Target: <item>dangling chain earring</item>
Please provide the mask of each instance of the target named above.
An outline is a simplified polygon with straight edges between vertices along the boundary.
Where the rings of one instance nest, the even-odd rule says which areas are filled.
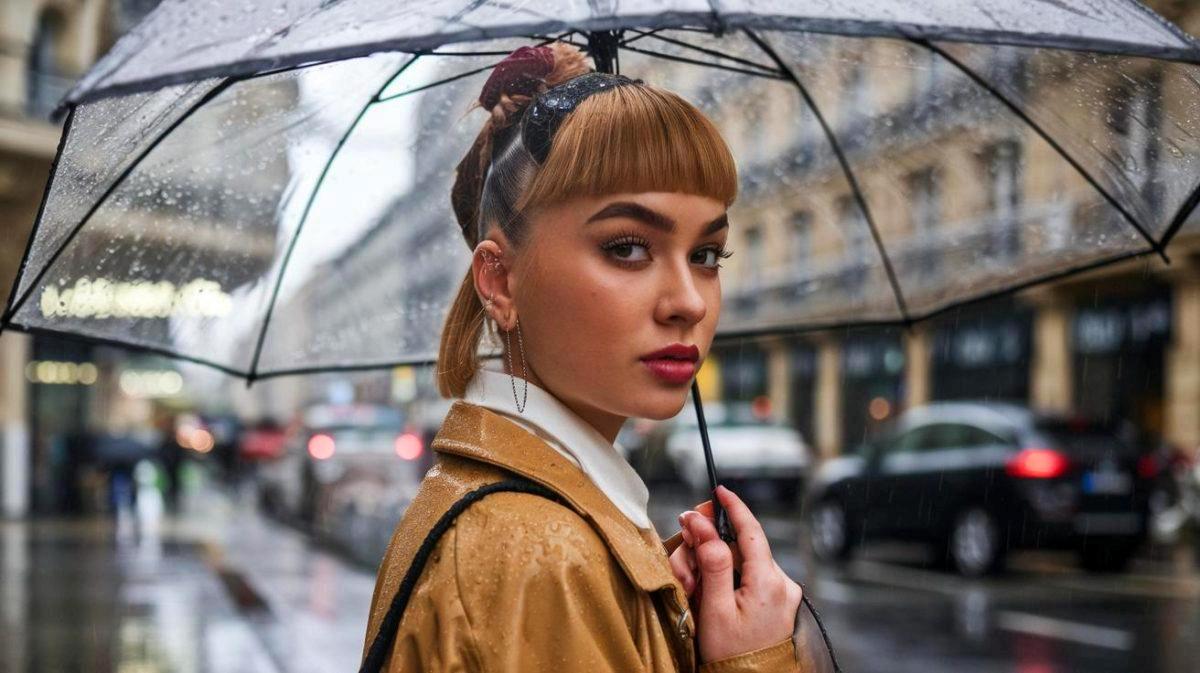
[[[517,400],[517,395],[512,357],[511,336],[512,330],[506,330],[505,334],[508,347],[506,349],[508,357],[510,376],[515,404],[519,413],[522,413],[527,403],[528,383],[528,377],[526,367],[526,358],[523,346],[523,340],[518,319],[514,325],[518,335],[518,342],[521,353],[523,380],[523,398],[519,403]],[[485,308],[490,308],[494,302],[490,295],[485,304]]]

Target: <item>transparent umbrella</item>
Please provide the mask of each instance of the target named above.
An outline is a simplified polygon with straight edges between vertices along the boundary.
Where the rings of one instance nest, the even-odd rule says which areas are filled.
[[[794,263],[760,271],[750,258],[739,282],[728,286],[718,338],[875,324],[910,324],[951,308],[1136,256],[1163,258],[1200,198],[1200,49],[1187,35],[1134,0],[873,0],[858,3],[782,0],[649,0],[513,3],[496,0],[307,0],[280,2],[166,0],[79,81],[59,106],[66,123],[46,194],[0,323],[0,328],[76,337],[188,359],[252,381],[288,374],[365,369],[434,362],[441,320],[468,260],[448,199],[455,166],[482,121],[463,117],[492,65],[519,46],[559,39],[586,47],[600,69],[663,84],[696,102],[732,141],[742,179],[738,209],[753,203],[808,204],[796,223]],[[955,181],[986,180],[992,185],[983,203],[954,203]],[[940,159],[941,169],[897,159],[901,151]],[[929,142],[953,136],[952,147]]]

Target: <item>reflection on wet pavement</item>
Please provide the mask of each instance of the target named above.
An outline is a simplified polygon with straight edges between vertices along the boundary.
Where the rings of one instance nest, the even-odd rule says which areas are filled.
[[[251,505],[207,489],[189,501],[186,515],[177,519],[132,514],[112,520],[0,522],[0,597],[4,627],[0,632],[0,672],[90,671],[257,672],[357,670],[373,580],[372,575],[311,546],[302,534],[259,517]]]
[[[265,673],[357,670],[374,578],[372,568],[347,562],[298,531],[258,515],[253,491],[227,492],[209,484],[188,495],[181,517],[164,517],[155,491],[139,496],[139,511],[113,519],[0,522],[0,673],[75,671]],[[950,672],[1061,673],[1076,672],[1193,673],[1200,650],[1200,578],[1193,558],[1171,567],[1158,560],[1141,558],[1127,575],[1090,575],[1051,553],[1014,557],[1007,575],[973,582],[939,570],[912,549],[883,545],[865,551],[843,568],[811,564],[801,544],[802,528],[790,512],[765,509],[758,513],[782,568],[805,585],[824,622],[847,673],[927,673]],[[695,504],[679,494],[657,492],[651,500],[651,515],[661,535],[674,533],[677,513]]]

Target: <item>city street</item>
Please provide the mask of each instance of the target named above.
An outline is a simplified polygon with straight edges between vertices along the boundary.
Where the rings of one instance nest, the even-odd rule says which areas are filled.
[[[176,519],[159,517],[156,490],[143,488],[139,497],[140,531],[132,516],[113,521],[16,521],[0,524],[0,599],[5,619],[0,637],[0,672],[68,671],[291,672],[356,670],[373,580],[371,569],[341,559],[294,529],[258,515],[250,486],[235,495],[209,484],[185,498],[185,514]],[[776,554],[788,573],[804,582],[827,627],[844,671],[898,673],[935,670],[1008,671],[1031,673],[1129,671],[1176,673],[1191,671],[1200,652],[1200,577],[1186,552],[1169,559],[1140,558],[1127,576],[1092,576],[1074,568],[1068,555],[1029,553],[1014,558],[1008,576],[971,582],[932,568],[913,550],[893,545],[869,547],[843,570],[812,570],[794,543],[800,528],[785,516],[762,516]],[[653,501],[655,524],[665,534],[687,500],[671,495]]]
[[[794,542],[802,537],[801,526],[789,517],[765,514],[762,518],[777,559],[788,574],[804,584],[829,633],[841,666],[848,672],[926,673],[932,670],[1033,673],[1135,671],[1167,673],[1193,671],[1200,648],[1200,574],[1190,550],[1181,549],[1162,560],[1138,558],[1128,574],[1092,575],[1076,567],[1071,553],[1025,552],[1014,555],[1004,576],[982,580],[967,580],[935,567],[924,548],[885,542],[864,547],[845,568],[814,567]],[[686,500],[675,496],[656,509],[655,522],[660,531],[670,530],[676,513],[689,506]]]

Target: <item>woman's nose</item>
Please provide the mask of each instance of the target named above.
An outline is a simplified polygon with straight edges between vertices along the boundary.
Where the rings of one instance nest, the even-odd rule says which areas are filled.
[[[663,287],[656,308],[656,320],[665,323],[696,324],[705,317],[707,310],[705,299],[696,283],[695,270],[686,262],[673,265],[663,280]]]

